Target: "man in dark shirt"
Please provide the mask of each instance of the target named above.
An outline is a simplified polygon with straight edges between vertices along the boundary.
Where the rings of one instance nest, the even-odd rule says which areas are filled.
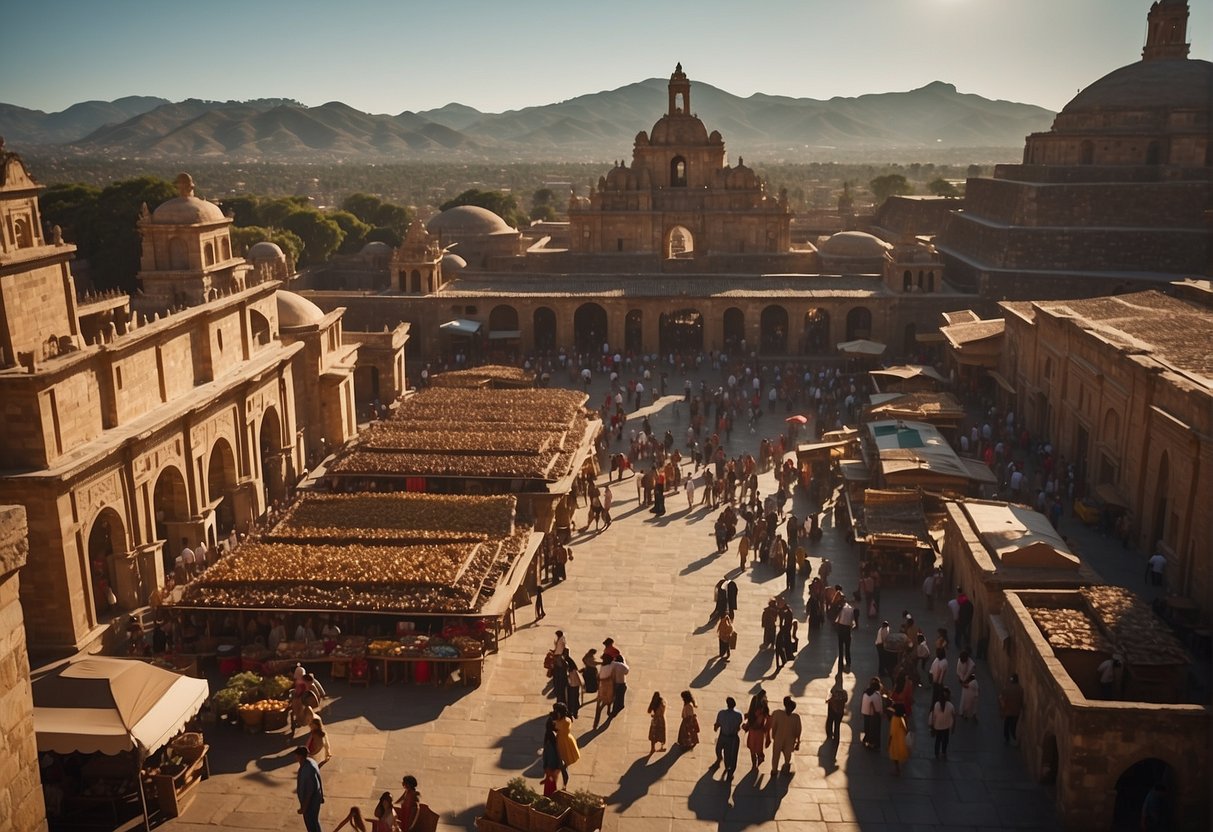
[[[321,806],[324,801],[323,789],[318,765],[309,755],[308,748],[301,746],[295,749],[294,753],[298,765],[296,791],[300,807],[298,811],[303,817],[307,832],[322,832],[319,816]]]
[[[716,743],[716,762],[710,767],[713,769],[720,764],[723,758],[726,779],[732,777],[736,767],[740,743],[740,732],[743,720],[742,714],[736,710],[736,702],[734,698],[726,697],[726,709],[719,711],[714,726],[714,730],[719,732]]]

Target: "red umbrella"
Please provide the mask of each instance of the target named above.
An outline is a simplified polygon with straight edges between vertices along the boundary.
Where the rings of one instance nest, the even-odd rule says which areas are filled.
[[[785,422],[801,424],[802,425],[807,424],[808,418],[803,415],[795,415],[785,419]]]

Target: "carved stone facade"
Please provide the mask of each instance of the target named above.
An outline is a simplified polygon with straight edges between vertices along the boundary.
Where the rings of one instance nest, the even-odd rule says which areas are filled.
[[[251,266],[230,256],[229,221],[212,204],[184,192],[143,218],[145,294],[138,310],[121,294],[78,301],[67,263],[75,249],[60,242],[46,245],[39,230],[0,251],[0,329],[6,349],[0,365],[0,501],[25,506],[33,544],[21,589],[32,648],[77,649],[122,626],[123,612],[140,607],[161,584],[184,544],[216,543],[234,529],[242,532],[291,486],[312,457],[343,442],[355,433],[353,371],[358,344],[342,342],[340,309],[299,316],[301,298],[279,290],[278,281],[245,280]],[[37,187],[15,154],[4,154],[0,216],[37,216]]]

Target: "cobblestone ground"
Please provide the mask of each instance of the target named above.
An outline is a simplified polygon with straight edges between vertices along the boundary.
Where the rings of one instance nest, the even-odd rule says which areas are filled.
[[[996,684],[979,664],[982,695],[977,721],[958,726],[946,761],[933,760],[924,719],[930,695],[922,690],[914,710],[918,740],[913,758],[897,777],[884,753],[866,750],[860,742],[859,694],[876,667],[873,624],[865,619],[855,637],[854,674],[837,677],[836,642],[828,633],[814,636],[792,663],[776,674],[771,651],[758,651],[760,607],[783,587],[784,578],[765,566],[737,575],[736,541],[728,554],[717,555],[712,534],[713,512],[687,509],[684,496],[671,494],[662,519],[639,508],[633,480],[615,488],[615,523],[605,533],[577,535],[567,582],[544,593],[547,617],[534,624],[529,610],[519,610],[519,628],[486,663],[484,681],[478,689],[397,686],[350,689],[344,682],[332,682],[327,721],[336,757],[322,769],[327,799],[321,821],[331,830],[353,804],[369,811],[383,790],[397,795],[402,774],[417,775],[424,800],[441,813],[443,830],[470,829],[482,811],[487,790],[520,773],[538,781],[542,723],[550,707],[541,661],[558,628],[565,631],[574,658],[611,635],[631,666],[626,709],[600,730],[592,730],[593,708],[584,708],[575,728],[583,756],[570,770],[572,788],[585,788],[610,796],[605,829],[626,832],[678,830],[780,830],[784,832],[916,830],[1055,829],[1052,796],[1028,778],[1019,748],[1004,746],[996,705]],[[229,728],[211,728],[212,775],[184,816],[168,824],[176,831],[215,827],[233,830],[299,829],[289,737],[279,734],[248,736]],[[760,684],[775,704],[788,694],[796,698],[806,733],[792,774],[771,779],[768,765],[751,772],[745,750],[732,783],[708,768],[713,760],[711,724],[730,694],[744,707]],[[704,742],[692,751],[668,750],[649,755],[647,704],[654,689],[662,692],[670,706],[669,741],[676,739],[679,691],[690,688],[699,702]],[[730,663],[716,661],[716,634],[709,623],[713,585],[727,574],[740,584],[739,647]],[[1108,578],[1141,589],[1141,555],[1078,532],[1080,548]],[[834,561],[833,579],[849,588],[857,586],[857,554],[832,527],[826,514],[824,538],[810,553]],[[882,613],[888,618],[908,608],[927,631],[945,622],[946,609],[927,612],[915,586],[885,588]],[[837,680],[851,698],[840,744],[824,741],[825,699]],[[783,413],[762,418],[758,432],[734,431],[729,454],[756,449],[760,438],[783,430]],[[652,421],[659,435],[669,426],[682,439],[687,409],[665,407]],[[804,585],[798,583],[797,611],[803,618]],[[774,489],[770,473],[760,481],[763,494]],[[602,401],[602,383],[596,382],[592,401]],[[798,516],[808,507],[797,497]]]

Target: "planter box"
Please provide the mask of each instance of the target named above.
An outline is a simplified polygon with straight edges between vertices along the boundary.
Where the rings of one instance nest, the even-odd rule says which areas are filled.
[[[475,819],[475,825],[478,832],[515,832],[514,828],[503,822],[498,821],[485,817],[479,817]]]
[[[565,826],[575,832],[594,832],[601,829],[604,821],[605,807],[600,807],[586,816],[570,808],[564,820]],[[571,794],[564,790],[559,790],[552,795],[553,800],[565,806],[571,806]]]
[[[564,824],[565,819],[572,813],[566,808],[559,815],[555,816],[544,813],[530,807],[530,832],[558,832]]]
[[[504,822],[506,818],[506,811],[504,797],[500,789],[489,789],[485,812],[485,817],[490,820],[497,822]]]
[[[532,812],[529,805],[517,803],[502,794],[502,799],[504,803],[506,819],[509,826],[522,832],[531,832],[531,820]]]

